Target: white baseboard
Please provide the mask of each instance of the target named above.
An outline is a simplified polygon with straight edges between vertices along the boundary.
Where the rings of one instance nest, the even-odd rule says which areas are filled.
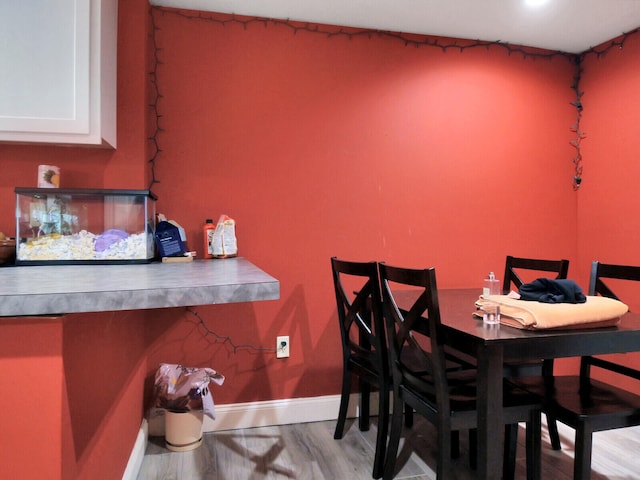
[[[136,480],[141,467],[146,450],[148,438],[148,423],[146,419],[143,420],[139,431],[125,471],[121,480]]]
[[[340,400],[340,395],[330,395],[326,396],[277,400],[216,406],[216,420],[205,416],[204,432],[258,427],[264,426],[323,421],[337,419]],[[348,417],[356,417],[358,413],[358,394],[352,394],[349,404]],[[377,391],[371,397],[371,412],[374,416],[377,411]]]
[[[333,420],[337,419],[340,401],[340,395],[323,396],[221,405],[215,405],[216,419],[214,420],[205,415],[204,426],[205,432],[250,428],[265,426]],[[164,415],[152,418],[144,419],[122,480],[135,480],[141,466],[147,442],[147,436],[164,436]],[[347,416],[352,419],[358,416],[358,394],[351,394]],[[377,392],[372,392],[370,404],[372,415],[377,415]]]

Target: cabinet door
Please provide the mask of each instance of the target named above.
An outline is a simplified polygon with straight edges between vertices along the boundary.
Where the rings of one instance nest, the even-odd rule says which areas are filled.
[[[115,68],[117,13],[116,0],[21,0],[0,2],[0,84],[0,140],[8,141],[108,145],[115,147]],[[102,65],[112,65],[106,70]]]

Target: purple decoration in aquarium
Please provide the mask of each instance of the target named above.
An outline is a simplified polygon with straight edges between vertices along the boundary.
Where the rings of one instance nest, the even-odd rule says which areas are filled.
[[[95,244],[95,251],[102,252],[108,249],[112,245],[128,237],[129,235],[128,233],[122,230],[116,229],[109,229],[104,232],[97,237]]]

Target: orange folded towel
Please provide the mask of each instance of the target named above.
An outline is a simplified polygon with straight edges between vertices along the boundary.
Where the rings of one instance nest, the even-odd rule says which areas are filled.
[[[506,295],[493,295],[486,297],[481,296],[476,303],[477,308],[481,308],[483,303],[488,300],[500,304],[501,323],[523,329],[529,329],[533,330],[544,329],[592,328],[616,325],[628,310],[628,306],[621,302],[610,298],[598,296],[587,296],[587,302],[579,304],[559,303],[553,304],[520,300],[512,298]]]

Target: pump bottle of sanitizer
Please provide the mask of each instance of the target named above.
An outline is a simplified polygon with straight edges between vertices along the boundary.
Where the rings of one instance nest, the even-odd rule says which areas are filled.
[[[499,280],[495,278],[494,272],[490,272],[488,278],[484,279],[483,291],[483,295],[485,298],[491,295],[498,295],[501,293],[500,288],[500,284]]]

